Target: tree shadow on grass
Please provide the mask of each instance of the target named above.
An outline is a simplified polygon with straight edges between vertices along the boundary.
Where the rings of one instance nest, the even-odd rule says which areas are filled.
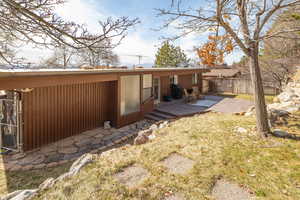
[[[17,190],[30,189],[38,188],[40,184],[44,182],[46,179],[51,177],[55,178],[68,171],[72,163],[67,163],[56,167],[39,169],[39,170],[17,171],[0,170],[0,196],[10,193]]]
[[[299,136],[295,134],[288,133],[284,131],[275,131],[271,133],[272,136],[280,138],[289,139],[293,140],[300,141],[300,136]]]

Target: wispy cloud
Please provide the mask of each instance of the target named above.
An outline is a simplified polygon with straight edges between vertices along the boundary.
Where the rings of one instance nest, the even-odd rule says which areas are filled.
[[[129,55],[138,55],[147,56],[143,58],[141,63],[143,64],[147,63],[148,64],[154,63],[154,59],[157,47],[158,47],[159,42],[156,42],[152,40],[146,40],[148,39],[142,37],[139,31],[136,31],[136,32],[129,34],[115,50],[115,51],[119,56],[122,64],[138,64],[138,58]]]
[[[140,16],[142,23],[134,28],[122,42],[121,45],[113,50],[119,55],[121,64],[128,65],[138,64],[138,59],[139,58],[127,55],[140,55],[147,56],[142,59],[142,64],[146,64],[150,65],[154,63],[156,52],[162,41],[158,39],[163,35],[176,34],[176,29],[172,28],[158,32],[152,31],[151,29],[162,23],[160,18],[156,18],[150,8],[147,10],[143,7],[144,10],[140,11],[142,13],[126,13],[126,5],[119,4],[106,0],[101,0],[101,4],[99,0],[70,0],[63,5],[58,6],[56,10],[57,14],[66,20],[81,24],[85,24],[90,32],[98,32],[100,27],[98,23],[99,20],[104,20],[109,16],[113,17],[117,16],[118,10],[122,5],[122,15],[133,16]],[[197,55],[193,50],[194,46],[199,46],[205,42],[207,38],[207,32],[202,33],[195,33],[187,35],[187,36],[176,41],[175,44],[181,47],[190,58],[197,59]],[[52,53],[47,49],[38,49],[34,48],[30,45],[28,45],[22,49],[21,56],[26,58],[30,61],[36,63],[50,55]],[[240,52],[237,52],[225,60],[230,63],[239,59]],[[114,10],[109,10],[105,5],[111,5],[114,4],[113,6]],[[155,7],[159,7],[154,1],[153,3],[147,2]]]
[[[99,24],[99,20],[104,20],[106,17],[104,12],[103,9],[98,6],[96,7],[92,5],[94,5],[94,1],[88,0],[70,0],[65,3],[65,4],[57,6],[56,11],[59,16],[68,21],[73,21],[78,24],[82,24],[86,25],[90,32],[91,31],[96,31],[100,28]]]

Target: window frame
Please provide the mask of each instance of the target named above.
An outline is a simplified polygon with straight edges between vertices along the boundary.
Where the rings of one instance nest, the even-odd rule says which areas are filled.
[[[174,75],[170,76],[170,84],[173,84],[178,85],[178,75]]]
[[[147,101],[152,98],[153,98],[154,94],[153,89],[153,75],[151,74],[144,74],[142,75],[143,81],[142,92],[141,96],[142,94],[142,101],[143,103]],[[144,77],[147,76],[151,76],[151,82],[150,87],[145,87],[145,79]],[[150,89],[150,93],[151,93],[149,97],[145,98],[144,96],[145,92],[143,91],[148,90]]]
[[[121,85],[121,96],[120,115],[123,117],[131,114],[136,113],[141,111],[140,104],[141,106],[141,98],[140,100],[141,92],[141,76],[139,75],[125,75],[120,77]],[[130,112],[127,111],[126,108],[126,92],[128,92],[125,85],[122,85],[126,83],[126,81],[124,82],[122,81],[129,77],[133,77],[137,78],[138,76],[138,82],[137,80],[138,86],[138,98],[136,99],[138,103],[138,105],[134,111]],[[122,104],[124,100],[124,108]],[[122,78],[123,78],[125,79],[122,80]],[[125,89],[124,91],[122,90]],[[124,94],[125,96],[123,96]]]

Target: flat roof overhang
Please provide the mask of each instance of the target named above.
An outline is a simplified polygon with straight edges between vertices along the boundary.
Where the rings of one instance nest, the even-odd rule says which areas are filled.
[[[84,70],[80,69],[72,70],[10,70],[0,70],[0,90],[7,90],[27,88],[33,88],[53,86],[60,85],[66,85],[84,83],[98,82],[111,81],[116,81],[120,78],[118,77],[124,75],[147,74],[151,74],[154,76],[162,76],[186,74],[207,72],[211,71],[209,69],[197,68],[151,68],[147,69],[143,68],[144,69],[104,69]]]

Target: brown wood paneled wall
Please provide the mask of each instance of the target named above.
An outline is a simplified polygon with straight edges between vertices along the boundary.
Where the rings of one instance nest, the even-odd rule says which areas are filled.
[[[22,97],[23,103],[23,120],[24,124],[23,129],[23,136],[24,150],[31,150],[67,137],[75,135],[87,130],[102,126],[104,121],[109,120],[113,121],[115,123],[117,112],[116,113],[117,105],[117,81],[112,81],[108,82],[103,82],[79,84],[36,88],[31,93],[23,93]]]
[[[179,75],[178,78],[178,85],[182,87],[182,88],[191,89],[193,85],[192,82],[193,77],[192,76],[194,75],[190,74],[187,74],[189,75]]]
[[[202,83],[203,79],[202,73],[198,73],[198,82],[199,92],[202,93],[203,87],[203,81]]]
[[[161,101],[163,98],[163,96],[167,96],[165,95],[169,96],[171,95],[170,82],[170,77],[168,76],[163,76],[161,77],[160,77],[161,97]]]

